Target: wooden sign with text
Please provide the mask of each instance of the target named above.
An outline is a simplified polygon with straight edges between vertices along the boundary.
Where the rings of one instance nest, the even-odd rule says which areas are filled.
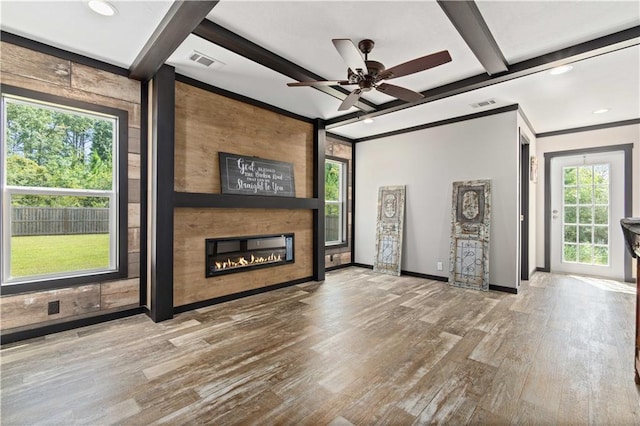
[[[234,194],[291,197],[295,197],[294,172],[292,163],[283,162],[219,152],[221,184],[222,194]]]

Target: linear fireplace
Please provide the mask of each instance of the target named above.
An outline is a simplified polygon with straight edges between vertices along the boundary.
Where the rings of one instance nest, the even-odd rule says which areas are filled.
[[[205,277],[211,277],[226,274],[279,265],[294,262],[294,234],[271,235],[205,239],[206,261],[206,268]]]

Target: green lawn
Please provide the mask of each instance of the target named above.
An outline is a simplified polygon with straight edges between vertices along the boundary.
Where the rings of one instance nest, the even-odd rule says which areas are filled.
[[[60,272],[86,270],[109,267],[109,234],[82,234],[76,235],[24,236],[11,238],[11,277],[20,277]]]

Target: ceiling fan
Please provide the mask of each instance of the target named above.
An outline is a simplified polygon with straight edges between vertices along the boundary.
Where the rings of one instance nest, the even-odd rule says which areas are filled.
[[[351,108],[358,100],[363,93],[375,89],[381,92],[408,102],[416,101],[424,98],[422,94],[406,88],[386,83],[381,81],[404,76],[432,68],[451,61],[451,56],[446,50],[414,59],[387,69],[382,63],[368,59],[368,55],[376,44],[370,39],[361,40],[356,47],[351,39],[333,39],[332,42],[348,67],[347,80],[339,80],[305,81],[286,84],[291,87],[311,86],[358,85],[344,100],[338,109],[342,111]],[[358,50],[358,48],[364,55],[364,60]]]

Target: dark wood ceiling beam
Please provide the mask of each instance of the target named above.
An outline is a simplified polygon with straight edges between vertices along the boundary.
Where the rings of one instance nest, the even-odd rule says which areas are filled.
[[[409,103],[396,100],[379,105],[377,111],[365,115],[370,118],[395,112],[459,94],[515,79],[563,65],[587,59],[612,52],[632,46],[640,44],[640,25],[628,29],[560,50],[511,65],[506,73],[495,76],[490,76],[486,74],[481,74],[439,87],[421,92],[425,96],[421,100]],[[327,130],[356,122],[364,117],[361,112],[348,114],[330,119],[325,122]]]
[[[225,28],[209,20],[203,20],[192,33],[198,36],[270,69],[298,81],[326,80],[326,79],[256,44]],[[340,87],[326,86],[322,87],[312,87],[342,101],[347,97],[350,92]],[[364,112],[372,112],[376,110],[376,105],[366,100],[361,98],[355,106]],[[290,90],[303,90],[297,87]]]
[[[508,64],[474,1],[444,0],[437,0],[438,3],[465,42],[485,69],[489,75],[497,74],[508,71]]]
[[[177,48],[218,3],[218,1],[203,0],[199,1],[188,1],[176,0],[134,61],[130,69],[130,77],[144,81],[149,80]]]

